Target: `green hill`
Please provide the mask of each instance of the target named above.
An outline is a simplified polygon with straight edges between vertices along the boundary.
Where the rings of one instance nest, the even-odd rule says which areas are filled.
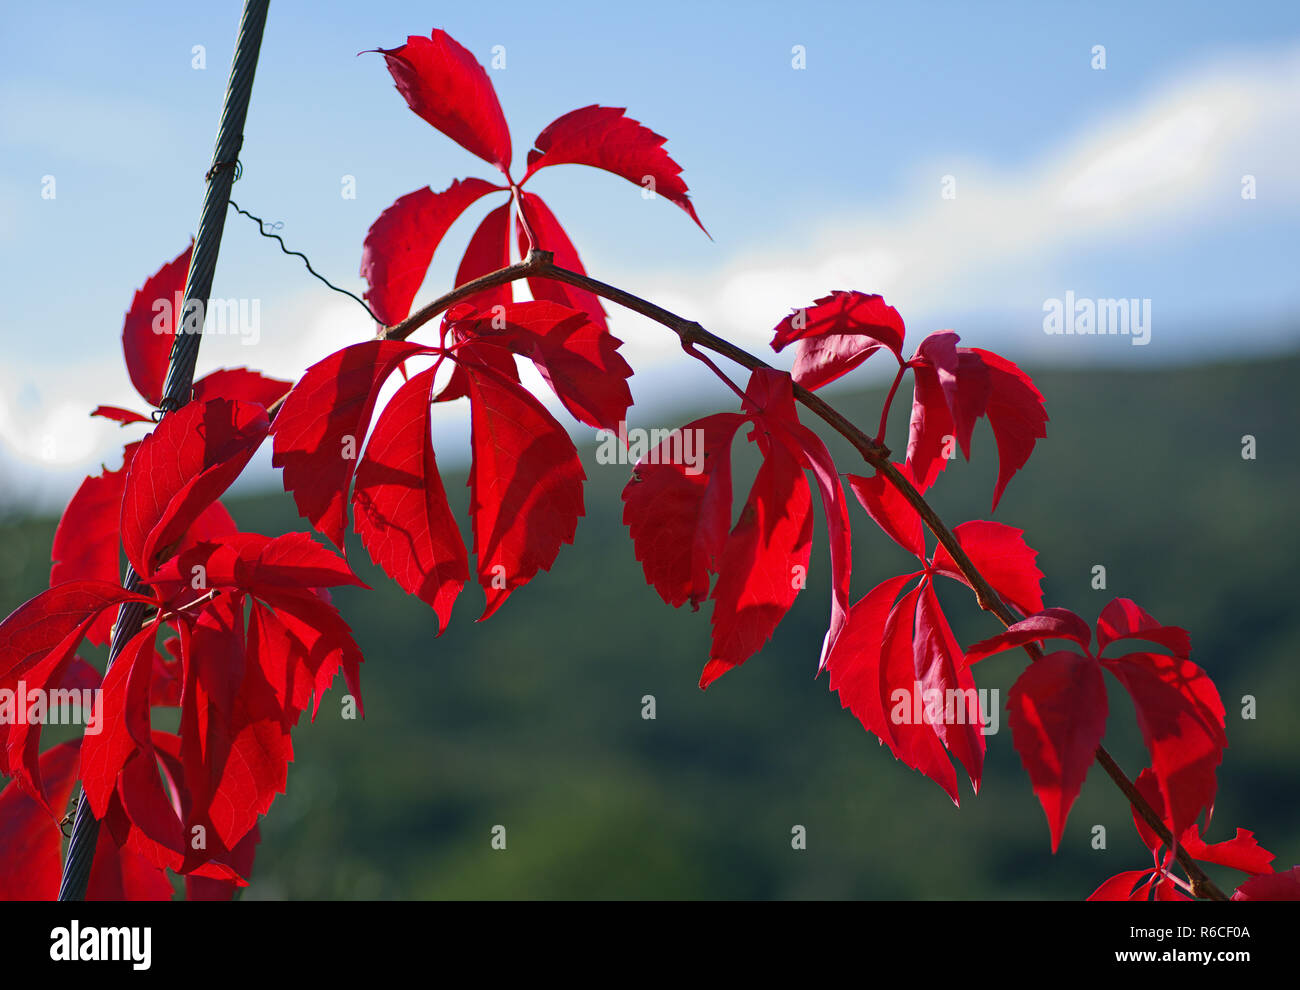
[[[346,589],[335,596],[364,651],[365,721],[339,719],[338,689],[297,733],[288,789],[267,817],[249,898],[367,898],[1083,898],[1111,873],[1148,864],[1119,791],[1093,767],[1057,856],[1006,727],[991,739],[984,787],[977,797],[964,787],[959,811],[933,783],[896,762],[813,676],[828,611],[827,556],[820,531],[809,585],[765,651],[703,692],[695,687],[709,642],[708,609],[673,611],[645,584],[619,516],[628,467],[602,466],[585,450],[587,516],[555,565],[480,625],[481,591],[466,589],[449,630],[438,638],[432,613],[373,568],[360,544],[348,548],[355,568],[376,591]],[[1298,407],[1293,393],[1300,357],[1249,363],[1129,373],[1109,370],[1049,371],[1035,376],[1052,416],[1048,436],[989,517],[996,458],[987,425],[976,429],[974,462],[956,461],[935,489],[935,504],[949,523],[992,517],[1022,527],[1039,556],[1048,602],[1073,608],[1090,621],[1114,595],[1133,596],[1160,620],[1190,629],[1196,658],[1216,679],[1228,710],[1228,742],[1212,839],[1249,827],[1285,868],[1300,861],[1300,755],[1294,723],[1300,712],[1300,611],[1295,608]],[[0,526],[0,609],[7,611],[44,586],[53,522],[11,519]],[[909,563],[855,505],[854,598]],[[266,532],[305,528],[287,495],[278,493],[227,502],[243,528]],[[1112,680],[1109,747],[1131,775],[1145,765],[1130,706]],[[940,593],[964,645],[998,630],[963,587],[951,582]],[[1024,663],[1022,653],[981,663],[979,685],[1007,690]],[[873,422],[880,393],[837,394],[836,405],[862,422]],[[444,479],[462,519],[467,499],[463,475]],[[905,396],[889,439],[901,451],[907,419]],[[860,469],[845,446],[831,444],[842,472]],[[1258,719],[1240,718],[1245,695],[1258,701]],[[1090,587],[1096,564],[1106,567],[1107,590]],[[1107,849],[1090,847],[1096,824],[1107,828]],[[790,847],[796,825],[806,828],[807,849]],[[1256,437],[1256,460],[1241,455],[1245,434]],[[506,827],[506,850],[490,846],[497,825]],[[654,696],[656,719],[641,718],[645,695]]]

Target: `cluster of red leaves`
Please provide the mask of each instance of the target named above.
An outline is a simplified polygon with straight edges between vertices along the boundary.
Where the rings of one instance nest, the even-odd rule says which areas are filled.
[[[0,770],[14,779],[0,796],[0,895],[49,898],[58,887],[60,841],[56,821],[78,778],[103,829],[90,896],[168,897],[167,869],[185,876],[188,897],[228,896],[250,871],[259,818],[285,786],[291,729],[341,671],[355,696],[361,655],[324,589],[359,582],[343,559],[304,533],[273,538],[240,532],[218,500],[267,436],[300,514],[341,551],[349,521],[373,559],[402,589],[428,603],[443,629],[470,574],[469,553],[445,494],[430,435],[433,405],[468,398],[471,420],[470,512],[476,576],[486,595],[484,619],[555,559],[583,513],[584,471],[566,428],[520,382],[517,358],[527,358],[577,422],[622,435],[632,376],[595,295],[557,282],[530,278],[531,302],[515,302],[509,284],[481,292],[445,313],[437,346],[378,338],[344,348],[309,368],[295,387],[239,368],[196,381],[193,400],[124,452],[123,468],[86,479],[55,534],[51,587],[0,624],[0,689],[103,688],[102,730],[40,753],[40,725],[0,725]],[[831,574],[831,615],[818,662],[844,705],[901,760],[959,799],[954,756],[978,791],[986,748],[972,665],[996,652],[1062,638],[1081,648],[1034,656],[1009,693],[1013,741],[1047,817],[1054,851],[1106,727],[1105,670],[1129,691],[1152,763],[1137,785],[1189,854],[1252,874],[1236,898],[1296,896],[1297,873],[1276,874],[1249,832],[1209,846],[1197,821],[1211,810],[1225,741],[1223,704],[1181,629],[1161,625],[1127,598],[1110,603],[1093,631],[1073,612],[1044,606],[1036,555],[1018,528],[979,519],[955,527],[957,545],[1003,601],[1026,618],[963,652],[939,603],[937,577],[970,582],[943,542],[928,552],[914,492],[929,490],[959,447],[968,460],[975,423],[987,417],[1000,458],[993,508],[1046,431],[1043,397],[1017,365],[939,330],[903,359],[904,321],[880,296],[838,290],[779,322],[771,346],[796,346],[793,372],[754,370],[737,411],[704,416],[675,431],[639,460],[623,493],[625,521],[647,581],[672,607],[711,601],[711,644],[700,687],[747,661],[765,645],[805,584],[812,547],[814,491],[826,516]],[[522,180],[511,178],[511,138],[491,82],[474,57],[441,30],[382,52],[400,93],[418,116],[502,172],[506,186],[472,178],[402,196],[369,229],[361,262],[372,309],[387,326],[406,318],[441,238],[468,206],[492,191],[510,194],[475,230],[456,277],[458,285],[510,264],[515,208],[521,216],[519,250],[549,249],[561,266],[582,272],[576,251],[543,200],[521,188],[539,168],[570,162],[605,169],[665,196],[699,222],[663,138],[613,108],[590,106],[562,116],[538,135]],[[881,417],[882,439],[895,390],[910,369],[915,383],[901,489],[885,474],[847,478],[854,495],[878,527],[919,562],[920,569],[887,579],[850,606],[852,542],[847,500],[829,449],[797,417],[794,383],[815,390],[853,370],[882,348],[893,354],[899,371]],[[130,377],[147,403],[158,405],[188,261],[188,250],[144,284],[127,315],[123,341]],[[1112,877],[1093,897],[1184,897],[1155,835],[1135,817],[1156,866]],[[123,602],[149,609],[104,679],[76,654],[83,639],[102,645]],[[734,523],[731,448],[742,426],[762,462]],[[135,593],[117,585],[119,542],[144,587]],[[154,706],[180,708],[179,734],[152,729]],[[1170,651],[1101,655],[1113,642],[1137,639]],[[376,417],[379,395],[395,372],[403,381]],[[122,409],[98,408],[125,425],[148,418]]]
[[[506,186],[476,178],[457,180],[440,193],[427,186],[398,198],[372,225],[365,240],[360,274],[370,283],[366,297],[379,320],[390,327],[406,317],[443,236],[468,207],[492,192],[509,192],[512,198],[487,214],[473,233],[456,273],[457,286],[510,264],[515,200],[535,244],[521,223],[517,237],[521,257],[530,247],[553,252],[558,265],[584,274],[577,251],[542,197],[522,189],[537,171],[558,164],[582,164],[614,173],[679,206],[703,229],[680,176],[681,169],[662,148],[666,139],[628,117],[623,109],[592,105],[563,114],[540,132],[527,156],[527,169],[518,183],[511,177],[512,145],[503,110],[488,75],[470,52],[440,29],[429,37],[411,36],[401,47],[381,51],[398,90],[412,111],[473,154],[499,169]],[[607,328],[599,298],[584,290],[544,279],[529,279],[529,289],[534,299],[555,302],[586,313],[597,328]],[[468,301],[484,312],[514,299],[510,283],[473,295]]]
[[[218,499],[251,458],[272,427],[268,410],[291,384],[236,368],[216,372],[194,383],[194,399],[124,450],[122,468],[87,477],[71,500],[56,530],[49,588],[0,623],[0,690],[14,691],[27,709],[0,725],[0,771],[13,778],[0,797],[0,895],[52,899],[62,870],[60,820],[78,778],[95,816],[103,822],[87,896],[94,898],[168,898],[173,892],[165,871],[182,874],[187,898],[229,897],[251,871],[259,817],[285,787],[292,726],[342,669],[355,695],[361,652],[323,589],[358,582],[344,561],[302,533],[273,538],[241,532]],[[188,264],[188,250],[153,276],[136,295],[124,324],[123,348],[131,380],[149,405],[159,404]],[[26,702],[53,691],[102,691],[101,716],[77,739],[40,751],[41,722]],[[131,601],[147,610],[142,630],[123,644],[116,662],[104,677],[77,654],[84,640],[102,646],[110,637],[117,608]],[[178,733],[154,730],[150,712],[156,707],[180,709]],[[120,587],[119,545],[143,585],[136,593]],[[96,412],[129,424],[150,420],[139,413],[101,407]]]
[[[1204,841],[1200,824],[1192,824],[1183,831],[1177,841],[1179,846],[1198,862],[1221,865],[1248,874],[1251,878],[1239,885],[1232,896],[1232,900],[1300,900],[1300,866],[1281,873],[1274,872],[1271,865],[1274,855],[1259,846],[1252,832],[1238,828],[1233,839],[1211,844]],[[1147,869],[1122,872],[1108,879],[1090,896],[1088,900],[1193,900],[1191,883],[1173,874],[1173,849],[1162,854],[1163,843],[1134,809],[1133,816],[1135,825],[1142,840],[1153,855],[1153,866]],[[1167,823],[1165,797],[1155,775],[1150,768],[1143,770],[1135,784],[1151,807]]]

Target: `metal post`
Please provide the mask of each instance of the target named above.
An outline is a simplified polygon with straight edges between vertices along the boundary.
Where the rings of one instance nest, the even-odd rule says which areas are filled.
[[[179,317],[160,409],[163,416],[186,404],[190,398],[204,315],[209,299],[232,185],[243,140],[243,131],[270,0],[246,0],[239,30],[195,244],[186,281],[184,308]],[[59,894],[59,901],[84,900],[101,824],[95,819],[84,791],[79,798]],[[133,636],[141,629],[144,607],[134,602],[121,605],[107,663],[110,667]],[[142,583],[129,565],[123,580],[125,588],[136,590]]]

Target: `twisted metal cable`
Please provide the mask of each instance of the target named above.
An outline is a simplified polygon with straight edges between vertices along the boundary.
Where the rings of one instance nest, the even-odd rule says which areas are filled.
[[[177,323],[160,410],[163,416],[189,402],[203,321],[211,290],[232,183],[236,177],[245,121],[270,0],[246,0],[241,21],[211,167],[207,174],[207,183],[196,241],[186,282],[183,311]],[[59,893],[59,901],[84,900],[96,848],[100,826],[83,791],[79,798]],[[141,627],[146,607],[140,602],[128,602],[120,606],[105,673]],[[142,583],[129,565],[122,581],[127,590],[138,591]]]

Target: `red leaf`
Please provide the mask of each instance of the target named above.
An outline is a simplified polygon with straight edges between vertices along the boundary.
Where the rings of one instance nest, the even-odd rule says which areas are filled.
[[[560,224],[543,200],[535,194],[523,193],[521,200],[522,210],[538,242],[536,248],[553,252],[555,262],[558,266],[580,274],[586,273],[576,249]],[[587,314],[595,325],[603,330],[607,329],[606,315],[599,297],[586,290],[547,278],[528,278],[529,290],[535,299],[556,302]],[[526,254],[528,247],[527,236],[521,225],[518,235],[521,256]]]
[[[1014,743],[1049,822],[1053,852],[1057,852],[1070,809],[1078,795],[1105,731],[1108,708],[1102,670],[1095,659],[1064,650],[1046,655],[1030,664],[1012,686],[1008,699],[1008,723],[1012,730]]]
[[[878,474],[870,478],[853,475],[849,475],[850,486],[858,500],[881,529],[899,545],[919,559],[924,559],[924,539],[923,524],[919,513],[885,477]],[[915,482],[908,467],[906,463],[896,466],[909,481]]]
[[[471,444],[473,459],[469,478],[477,571],[488,601],[480,622],[498,609],[516,587],[526,584],[540,569],[549,571],[562,544],[572,542],[578,519],[584,512],[582,484],[585,478],[574,444],[562,427],[525,388],[488,370],[467,368],[471,406]]]
[[[813,306],[797,310],[777,325],[771,345],[777,353],[793,342],[800,342],[792,372],[794,380],[806,388],[815,390],[854,369],[884,345],[900,357],[905,331],[903,321],[896,309],[885,304],[882,296],[854,291],[837,290],[815,301]]]
[[[1274,854],[1259,846],[1253,832],[1238,827],[1232,839],[1210,844],[1205,843],[1197,833],[1197,829],[1193,828],[1184,833],[1180,845],[1197,860],[1218,864],[1252,874],[1270,873]]]
[[[1037,552],[1028,546],[1023,539],[1023,531],[1000,523],[984,520],[976,520],[960,524],[952,530],[959,544],[1000,597],[1027,616],[1041,612],[1043,608],[1041,581],[1044,576],[1035,563]],[[931,565],[936,572],[969,584],[944,546],[939,543]]]
[[[74,580],[92,580],[115,584],[121,575],[119,559],[119,530],[122,496],[129,464],[139,445],[137,441],[124,449],[123,468],[86,477],[64,510],[53,539],[50,587]],[[87,638],[96,645],[106,644],[114,616],[106,612],[88,629]]]
[[[191,901],[229,901],[240,886],[237,882],[190,874],[185,877],[186,900]],[[246,879],[251,875],[257,845],[260,841],[260,826],[254,826],[227,856],[229,866]]]
[[[456,285],[461,286],[480,277],[510,265],[510,231],[513,220],[512,206],[509,202],[488,213],[472,235],[456,274]],[[491,314],[497,306],[509,305],[513,298],[511,282],[496,287],[479,291],[465,298],[462,303]]]
[[[992,505],[995,510],[1008,481],[1027,462],[1037,439],[1045,437],[1048,417],[1042,396],[1027,375],[1015,364],[991,352],[978,348],[970,348],[970,352],[980,357],[988,371],[989,391],[986,414],[995,436],[999,457],[999,474]]]
[[[955,804],[959,805],[956,773],[940,738],[929,716],[923,690],[918,681],[915,646],[918,605],[922,589],[919,584],[895,605],[886,622],[881,656],[882,702],[887,709],[886,723],[892,735],[885,739],[897,758],[939,784]]]
[[[57,898],[62,868],[62,834],[57,820],[69,803],[78,765],[78,740],[71,740],[60,744],[40,755],[40,774],[51,783],[50,804],[54,812],[44,807],[12,781],[0,792],[0,900],[53,900]]]
[[[925,698],[933,696],[943,699],[943,718],[929,719],[943,745],[963,764],[976,794],[979,790],[985,747],[981,714],[973,676],[962,662],[962,652],[941,609],[931,581],[925,581],[917,607],[913,646],[915,674]]]
[[[123,426],[135,423],[150,422],[150,418],[134,411],[115,406],[99,405],[92,411],[91,416],[97,416],[117,421]]]
[[[203,403],[192,402],[164,418],[155,431],[143,439],[129,467],[122,504],[122,544],[130,561],[140,575],[147,578],[156,564],[171,554],[192,523],[219,497],[242,470],[268,432],[267,410],[254,403],[216,399]]]
[[[295,724],[315,696],[312,717],[316,716],[324,693],[331,686],[340,669],[353,671],[352,680],[363,658],[346,624],[333,606],[315,594],[287,589],[265,589],[258,594],[270,607],[254,600],[248,635],[249,651],[271,685],[289,724]],[[349,690],[356,700],[359,711],[364,715],[359,687],[350,681]]]
[[[150,721],[150,690],[152,681],[156,627],[151,625],[132,637],[105,676],[102,685],[102,705],[107,717],[99,732],[86,734],[83,742],[81,774],[84,791],[97,818],[102,819],[107,815],[109,800],[116,788],[119,775],[127,760],[138,751],[143,751],[145,760],[153,757]]]
[[[1300,865],[1284,872],[1256,876],[1240,885],[1232,895],[1231,900],[1238,901],[1271,900],[1276,901],[1300,901]]]
[[[782,443],[801,466],[810,468],[817,482],[828,529],[832,577],[832,596],[830,621],[819,660],[819,671],[825,667],[828,657],[845,625],[849,609],[851,558],[851,536],[847,505],[837,471],[828,450],[818,436],[798,421],[790,375],[771,369],[762,368],[754,370],[746,392],[746,407],[757,415],[757,423]]]
[[[842,707],[849,708],[867,730],[876,734],[882,741],[894,746],[894,735],[885,716],[889,698],[883,691],[882,649],[886,624],[895,601],[906,582],[917,575],[905,574],[883,581],[851,607],[846,626],[827,662],[831,690],[838,692]]]
[[[1227,744],[1224,729],[1225,712],[1216,689],[1204,671],[1191,661],[1159,654],[1136,653],[1101,661],[1123,684],[1134,701],[1138,724],[1152,758],[1152,767],[1164,796],[1173,834],[1181,836],[1205,808],[1212,806],[1217,786],[1215,772]]]
[[[1123,638],[1132,638],[1145,640],[1165,646],[1176,656],[1187,658],[1190,654],[1191,648],[1190,637],[1186,631],[1178,627],[1163,626],[1131,600],[1126,598],[1115,598],[1102,610],[1097,625],[1098,652],[1105,650],[1111,643]]]
[[[385,210],[371,226],[364,241],[360,273],[370,287],[364,295],[381,324],[391,326],[406,318],[438,246],[449,229],[468,207],[489,192],[500,191],[503,187],[475,178],[454,181],[445,191],[435,193],[427,186],[401,197]]]
[[[761,648],[790,607],[802,586],[810,555],[812,531],[811,498],[798,460],[781,444],[770,445],[740,517],[724,545],[713,595],[711,656],[700,678],[701,689],[730,669],[741,664]]]
[[[591,321],[587,314],[553,302],[537,301],[510,304],[503,313],[490,318],[481,316],[456,323],[458,335],[474,336],[505,347],[531,360],[568,411],[582,423],[617,433],[633,400],[626,381],[633,371],[617,351],[622,342]]]
[[[259,664],[247,661],[242,596],[229,596],[215,600],[203,609],[189,637],[187,667],[195,673],[187,677],[182,706],[180,737],[185,780],[194,801],[189,825],[210,823],[222,851],[230,851],[255,826],[258,816],[267,812],[276,794],[284,791],[288,763],[292,758],[287,719]],[[211,857],[210,853],[197,857],[203,861]]]
[[[375,402],[383,382],[402,360],[428,349],[402,341],[374,340],[346,347],[308,369],[283,404],[272,428],[274,439],[272,465],[284,468],[283,484],[292,493],[300,515],[310,520],[313,526],[342,550],[347,518],[347,494]]]
[[[127,601],[150,602],[145,596],[128,592],[116,584],[81,579],[48,589],[19,607],[0,624],[0,685],[15,679],[45,658],[48,653],[68,637],[76,635],[78,644],[86,629],[99,613]]]
[[[271,378],[245,368],[216,370],[193,383],[192,401],[201,403],[214,398],[220,398],[252,402],[268,408],[285,395],[292,388],[292,382]]]
[[[923,340],[912,363],[915,383],[906,462],[912,472],[918,492],[924,493],[934,482],[947,463],[948,455],[955,454],[956,426],[951,407],[957,395],[956,376],[959,363],[956,346],[958,336],[950,331],[942,331],[930,335]]]
[[[1144,891],[1140,893],[1135,890],[1140,880],[1143,880],[1154,871],[1147,869],[1120,872],[1104,882],[1086,899],[1090,901],[1126,901],[1145,900]]]
[[[405,45],[389,50],[377,49],[384,56],[397,89],[414,112],[444,134],[471,152],[508,174],[511,158],[510,134],[496,93],[485,71],[470,52],[442,30],[434,29],[429,37],[409,36]]]
[[[636,558],[642,565],[647,580],[670,606],[679,607],[689,600],[694,610],[709,595],[710,575],[717,571],[730,526],[732,506],[730,448],[737,430],[746,420],[741,414],[723,413],[692,421],[639,459],[621,496],[625,504],[623,518],[633,541]]]
[[[174,335],[181,311],[193,242],[191,246],[149,278],[135,294],[123,325],[123,347],[128,370],[132,383],[141,396],[152,406],[158,406],[161,400]]]
[[[1030,643],[1059,638],[1068,639],[1078,643],[1087,651],[1091,641],[1092,631],[1083,620],[1070,610],[1062,608],[1050,608],[1013,624],[1002,633],[972,645],[966,654],[966,663],[969,665],[994,654]]]
[[[535,149],[528,153],[528,169],[521,184],[540,168],[565,163],[586,165],[606,170],[667,199],[679,206],[704,230],[687,193],[687,187],[680,177],[681,167],[674,162],[663,148],[666,139],[625,115],[625,109],[592,105],[569,112],[551,123],[535,139]]]
[[[381,415],[357,472],[353,498],[355,527],[371,556],[408,594],[414,594],[433,608],[445,630],[455,600],[469,577],[467,553],[439,475],[431,441],[430,393],[435,368],[416,375],[400,388]]]

